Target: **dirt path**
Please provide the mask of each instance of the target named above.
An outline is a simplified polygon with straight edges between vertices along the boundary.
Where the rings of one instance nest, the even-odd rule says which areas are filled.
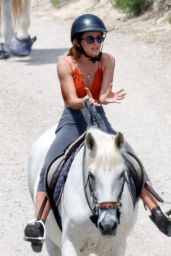
[[[73,14],[74,7],[68,6],[61,8],[58,12],[53,10],[46,0],[42,1],[34,0],[32,8],[32,25],[30,30],[32,35],[37,35],[38,39],[35,45],[31,56],[23,59],[15,58],[0,62],[0,117],[1,122],[0,137],[0,153],[1,157],[0,166],[0,251],[2,256],[29,256],[34,255],[30,248],[29,244],[23,241],[23,230],[26,222],[33,217],[33,206],[28,192],[26,168],[28,153],[33,142],[39,135],[58,121],[63,105],[60,95],[59,84],[56,77],[56,60],[65,53],[70,44],[69,39],[69,34],[71,22],[68,18],[62,20],[64,10],[69,10]],[[171,44],[170,36],[171,32],[170,27],[163,23],[157,25],[154,20],[145,22],[139,21],[132,27],[133,21],[129,21],[126,25],[120,18],[121,14],[112,19],[113,12],[107,15],[101,5],[95,11],[107,16],[106,21],[111,30],[108,34],[105,44],[104,50],[116,56],[115,88],[124,88],[127,92],[127,98],[122,105],[113,105],[106,108],[109,117],[115,129],[122,131],[129,142],[133,146],[147,168],[156,188],[165,199],[171,200],[171,163],[170,158],[171,148]],[[138,220],[135,228],[128,240],[128,248],[126,256],[171,256],[170,239],[161,234],[148,218],[148,214],[140,202],[140,211]],[[47,255],[45,249],[41,256]]]

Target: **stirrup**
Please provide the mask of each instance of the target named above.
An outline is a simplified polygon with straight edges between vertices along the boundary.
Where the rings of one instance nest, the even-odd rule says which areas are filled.
[[[42,243],[45,241],[46,234],[46,230],[44,222],[41,220],[34,219],[30,221],[27,225],[25,229],[25,233],[24,240],[27,241],[28,241],[34,244],[37,243],[41,244]],[[41,234],[41,230],[39,233],[39,229],[38,226],[36,231],[36,223],[40,223],[43,228],[42,237]]]

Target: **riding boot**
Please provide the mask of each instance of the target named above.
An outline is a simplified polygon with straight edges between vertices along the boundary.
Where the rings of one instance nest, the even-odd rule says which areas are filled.
[[[46,231],[45,230],[45,226],[43,222],[44,221],[38,220],[34,220],[27,224],[27,225],[24,231],[24,240],[31,242],[31,244],[33,251],[37,252],[41,252],[42,250],[43,243],[45,240],[45,235]]]
[[[170,217],[166,214],[162,212],[161,208],[159,206],[155,208],[151,211],[151,215],[150,217],[151,219],[161,232],[170,237],[171,237],[171,217]]]

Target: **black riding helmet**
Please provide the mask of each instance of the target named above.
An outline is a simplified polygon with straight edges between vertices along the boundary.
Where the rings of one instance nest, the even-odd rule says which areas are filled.
[[[91,14],[85,14],[80,16],[73,22],[71,30],[71,41],[73,41],[74,37],[79,33],[87,32],[92,31],[97,31],[105,33],[107,33],[107,30],[103,22],[100,18],[95,15]]]
[[[86,14],[79,16],[73,23],[71,29],[71,40],[73,43],[74,38],[80,39],[80,37],[79,37],[82,33],[87,32],[94,31],[92,32],[98,31],[103,33],[107,33],[107,30],[103,22],[100,18],[95,15],[91,14]],[[100,52],[99,56],[95,57],[88,56],[80,44],[80,46],[78,49],[80,53],[84,54],[87,58],[93,62],[99,61],[102,53]]]

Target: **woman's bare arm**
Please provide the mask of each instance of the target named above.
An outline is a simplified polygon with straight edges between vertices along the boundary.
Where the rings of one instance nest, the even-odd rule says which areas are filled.
[[[57,72],[59,79],[61,87],[62,93],[64,95],[65,99],[65,103],[67,107],[70,107],[74,109],[79,109],[83,108],[83,104],[84,98],[78,98],[77,94],[75,89],[74,82],[72,75],[72,66],[69,60],[68,61],[68,57],[66,57],[60,60],[59,61],[57,65]]]

